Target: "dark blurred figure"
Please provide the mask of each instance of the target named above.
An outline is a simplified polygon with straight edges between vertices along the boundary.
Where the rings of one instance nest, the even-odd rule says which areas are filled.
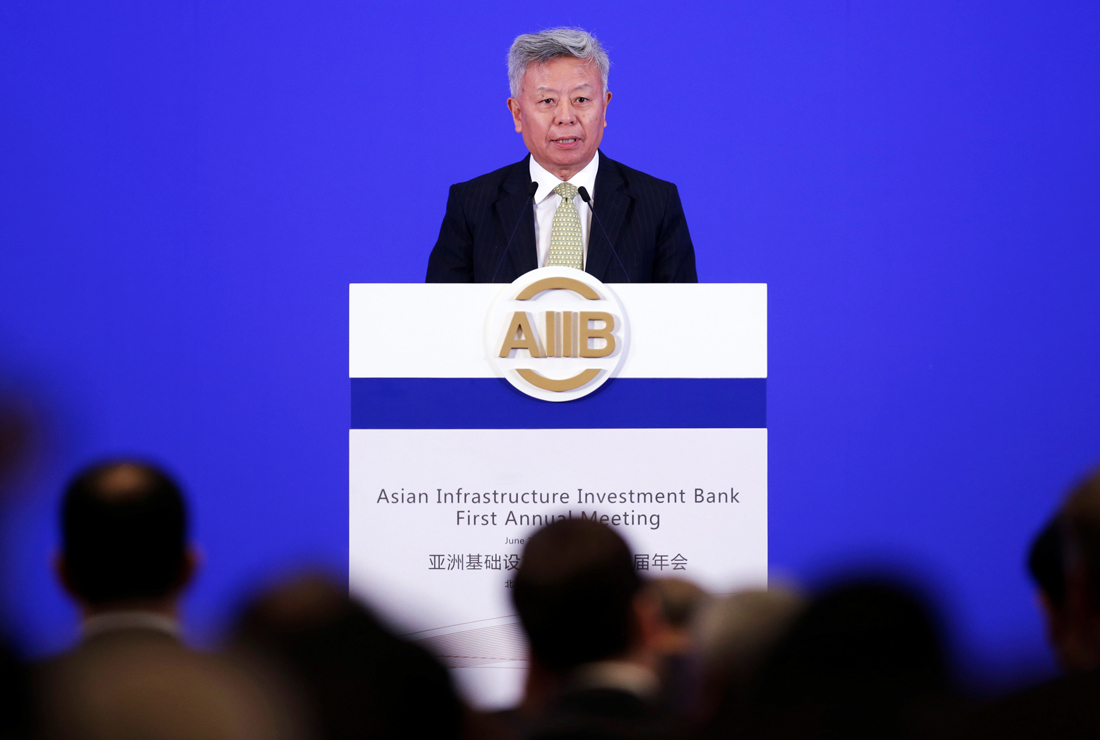
[[[64,495],[61,513],[62,545],[56,566],[60,581],[81,612],[82,650],[100,642],[141,639],[179,643],[179,603],[196,570],[198,559],[188,540],[187,514],[182,494],[176,483],[164,472],[146,463],[125,461],[96,464],[73,478]]]
[[[0,506],[6,505],[18,486],[21,478],[30,468],[32,459],[36,457],[37,417],[28,403],[15,394],[0,394]],[[22,738],[32,735],[33,706],[30,671],[23,658],[5,636],[0,636],[0,738]]]
[[[1098,472],[1080,484],[1070,493],[1057,519],[1054,534],[1043,532],[1033,547],[1031,560],[1038,559],[1045,581],[1057,592],[1059,587],[1055,564],[1060,549],[1065,588],[1062,604],[1056,612],[1058,621],[1055,649],[1060,663],[1069,674],[991,704],[981,717],[980,730],[975,736],[993,738],[1094,738],[1100,736],[1100,476]]]
[[[1063,543],[1065,582],[1065,627],[1062,642],[1071,670],[1092,671],[1100,668],[1100,471],[1080,484],[1071,492],[1064,505],[1060,516],[1061,532]]]
[[[1079,658],[1075,652],[1068,621],[1066,606],[1066,595],[1067,591],[1062,522],[1056,517],[1045,525],[1033,542],[1028,554],[1027,564],[1029,572],[1037,588],[1037,602],[1042,613],[1049,643],[1062,670],[1069,673],[1087,667],[1087,665],[1077,665]]]
[[[672,715],[660,708],[656,657],[651,647],[661,619],[653,596],[643,589],[628,546],[613,529],[589,520],[562,519],[536,532],[527,542],[513,588],[513,600],[530,644],[532,678],[527,691],[543,691],[539,716],[531,723],[528,734],[535,738],[659,738],[675,736]]]
[[[736,730],[737,710],[743,709],[742,702],[748,686],[767,657],[805,605],[805,598],[789,587],[770,585],[767,589],[750,589],[727,595],[709,602],[695,620],[694,633],[701,660],[701,695],[693,721],[707,727],[709,736],[724,737]]]
[[[740,698],[722,710],[733,714],[716,718],[710,737],[785,738],[941,738],[949,735],[956,719],[950,711],[948,668],[937,625],[921,600],[902,588],[883,582],[867,581],[838,586],[814,599],[794,620],[786,634],[777,643]]]
[[[666,576],[650,580],[647,588],[657,600],[659,621],[652,643],[656,657],[663,704],[677,714],[686,717],[694,712],[699,702],[701,687],[701,668],[699,652],[695,642],[692,627],[697,615],[709,599],[708,593],[691,581],[680,577]]]
[[[244,612],[236,629],[235,641],[238,651],[268,662],[274,671],[283,674],[303,697],[310,720],[321,740],[366,740],[398,738],[429,738],[445,740],[462,736],[464,729],[464,710],[445,668],[429,654],[392,634],[366,609],[348,596],[346,588],[317,575],[296,579],[255,600]]]
[[[67,486],[61,506],[61,546],[56,565],[59,580],[80,611],[82,637],[73,649],[40,665],[37,672],[37,704],[44,736],[64,738],[134,737],[160,735],[177,726],[180,737],[243,737],[230,731],[232,713],[239,704],[227,688],[224,705],[203,698],[228,670],[214,658],[193,653],[180,641],[179,620],[180,600],[196,569],[197,557],[189,544],[186,508],[180,488],[167,474],[150,464],[131,461],[98,463],[80,472]],[[189,724],[171,718],[186,706]],[[211,716],[194,714],[207,703]],[[231,684],[240,685],[243,679],[225,678]]]

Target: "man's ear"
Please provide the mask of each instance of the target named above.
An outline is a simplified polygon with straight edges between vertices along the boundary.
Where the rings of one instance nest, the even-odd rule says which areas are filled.
[[[52,560],[52,565],[54,573],[60,585],[67,595],[78,602],[80,599],[75,590],[70,570],[67,563],[64,553],[60,551],[55,551]]]
[[[607,127],[607,107],[610,102],[612,98],[612,93],[609,91],[605,93],[605,102],[603,127]]]
[[[507,105],[512,115],[516,133],[522,133],[522,125],[520,115],[520,104],[518,100],[512,96],[507,99]]]
[[[175,590],[178,594],[184,591],[193,583],[197,573],[205,560],[202,550],[196,544],[190,544],[185,551],[184,561],[177,586]]]
[[[1054,612],[1054,606],[1046,592],[1040,588],[1035,591],[1035,600],[1036,604],[1044,618],[1048,618]]]

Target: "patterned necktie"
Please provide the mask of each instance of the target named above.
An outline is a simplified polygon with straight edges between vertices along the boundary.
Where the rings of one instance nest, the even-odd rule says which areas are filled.
[[[578,191],[574,185],[564,182],[556,186],[553,191],[562,197],[553,219],[550,246],[548,256],[548,266],[559,266],[572,267],[579,270],[583,270],[583,243],[580,219],[573,200]]]

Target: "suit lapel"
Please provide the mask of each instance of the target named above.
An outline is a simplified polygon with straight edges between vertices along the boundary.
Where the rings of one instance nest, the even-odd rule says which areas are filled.
[[[624,191],[625,183],[618,164],[601,153],[595,186],[593,209],[599,217],[599,222],[593,216],[589,228],[589,240],[587,260],[585,271],[601,280],[607,280],[610,264],[614,267],[611,272],[619,272],[618,261],[613,258],[612,245],[617,247],[619,235],[632,199]]]
[[[535,241],[533,208],[527,193],[528,184],[531,182],[528,157],[513,166],[512,171],[501,187],[501,196],[493,205],[498,228],[498,246],[494,253],[494,270],[514,230],[515,235],[496,277],[496,282],[509,282],[529,271],[537,268],[537,250]]]

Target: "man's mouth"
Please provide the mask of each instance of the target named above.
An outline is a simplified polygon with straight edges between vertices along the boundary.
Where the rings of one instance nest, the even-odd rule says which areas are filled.
[[[572,137],[570,138],[563,138],[551,140],[555,143],[564,144],[572,144],[578,142],[580,138]]]

